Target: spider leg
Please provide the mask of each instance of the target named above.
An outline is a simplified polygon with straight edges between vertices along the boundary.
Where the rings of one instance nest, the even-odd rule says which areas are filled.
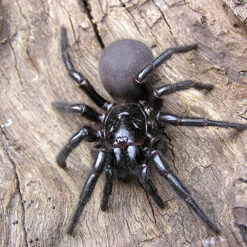
[[[103,116],[104,115],[100,114],[92,108],[84,104],[70,104],[63,102],[52,102],[52,106],[58,111],[60,112],[74,114],[78,114],[83,116],[95,122],[102,122],[103,120]]]
[[[149,177],[149,170],[147,164],[142,164],[141,176],[139,177],[138,178],[139,183],[141,184],[144,189],[154,200],[159,207],[163,209],[165,206],[164,202],[163,201],[159,195],[158,196],[157,191],[155,187]]]
[[[161,158],[160,152],[156,150],[152,150],[148,155],[151,159],[159,173],[159,174],[167,180],[181,198],[185,200],[186,203],[190,206],[203,222],[217,234],[220,232],[217,227],[213,224],[206,214],[200,208],[191,196],[190,193],[176,176],[170,171],[168,166],[165,161]]]
[[[78,84],[81,89],[93,100],[96,105],[106,110],[110,108],[111,107],[111,103],[106,100],[96,92],[94,88],[92,86],[83,75],[76,71],[69,55],[67,51],[67,32],[66,30],[63,26],[61,29],[61,48],[62,56],[64,63],[71,78],[75,80]]]
[[[211,84],[204,84],[190,80],[184,80],[186,81],[181,81],[174,84],[167,84],[162,86],[158,88],[153,90],[153,95],[158,98],[162,96],[163,95],[168,95],[173,93],[177,91],[180,91],[185,90],[190,88],[194,88],[200,90],[204,89],[208,90],[212,90],[214,86]]]
[[[198,127],[213,126],[227,128],[233,128],[239,130],[243,130],[247,128],[247,124],[236,123],[232,122],[220,121],[211,120],[203,118],[185,117],[181,117],[173,115],[166,113],[159,112],[156,117],[159,123],[162,125],[162,123],[171,124],[171,125],[180,126],[178,125],[185,126],[193,126]]]
[[[79,201],[72,217],[72,218],[71,222],[67,231],[68,234],[72,234],[73,231],[77,223],[78,223],[79,217],[83,210],[85,206],[89,200],[97,182],[98,178],[102,172],[107,162],[108,155],[107,151],[102,149],[98,153],[93,166],[92,170],[88,176],[88,177],[84,185],[79,198]]]
[[[111,195],[113,186],[114,174],[111,164],[106,167],[105,173],[106,171],[106,182],[104,187],[103,196],[101,203],[101,209],[102,211],[106,211],[108,208],[108,204],[109,196]]]
[[[97,141],[100,139],[101,135],[100,131],[97,131],[93,129],[90,127],[83,127],[78,131],[70,138],[68,142],[62,149],[59,153],[56,158],[56,160],[58,164],[61,168],[65,168],[66,166],[66,160],[69,154],[78,146],[81,141],[85,139],[87,141],[92,142]]]
[[[184,53],[192,50],[197,49],[198,45],[197,44],[193,44],[193,45],[184,46],[180,46],[172,48],[167,49],[150,64],[146,66],[140,71],[135,80],[138,83],[142,83],[145,77],[151,72],[164,62],[170,58],[173,54],[182,53]]]

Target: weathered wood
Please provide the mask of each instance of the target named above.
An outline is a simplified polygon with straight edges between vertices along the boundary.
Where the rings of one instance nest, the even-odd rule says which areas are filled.
[[[164,138],[167,144],[166,156],[175,172],[188,187],[196,200],[222,231],[220,238],[214,236],[165,182],[157,174],[153,175],[160,195],[167,203],[167,209],[160,210],[136,183],[125,185],[116,181],[110,201],[110,212],[101,212],[100,205],[104,176],[99,180],[92,198],[84,210],[73,237],[68,236],[65,232],[76,204],[80,190],[93,162],[93,144],[83,144],[71,154],[68,160],[68,170],[62,170],[55,162],[55,155],[67,140],[80,126],[89,125],[98,128],[96,124],[78,117],[63,115],[51,108],[51,101],[82,102],[96,108],[86,95],[80,91],[69,77],[62,61],[60,51],[60,28],[63,24],[68,30],[70,46],[70,53],[77,67],[92,83],[99,93],[111,100],[100,83],[97,70],[97,66],[102,44],[106,46],[117,39],[126,38],[138,39],[146,43],[156,55],[168,47],[198,42],[199,50],[175,56],[157,71],[157,86],[163,83],[171,83],[184,79],[191,79],[215,85],[215,89],[209,93],[193,90],[177,93],[165,98],[163,110],[173,113],[191,116],[204,116],[209,118],[245,122],[247,117],[247,78],[246,25],[235,17],[224,1],[217,0],[189,1],[162,0],[144,1],[111,0],[71,1],[10,1],[2,0],[0,4],[0,117],[1,124],[0,169],[0,246],[7,246],[178,246],[244,246],[242,235],[234,224],[235,220],[241,225],[246,226],[246,188],[246,157],[247,131],[239,132],[230,129],[171,127],[166,128]]]
[[[224,0],[224,1],[229,7],[233,12],[239,20],[240,22],[235,23],[235,27],[237,27],[239,25],[245,26],[246,28],[247,20],[247,1],[245,0]]]

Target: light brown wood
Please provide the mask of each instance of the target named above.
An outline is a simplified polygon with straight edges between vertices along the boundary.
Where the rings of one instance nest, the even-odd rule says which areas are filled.
[[[224,1],[216,0],[198,0],[179,1],[169,0],[137,1],[118,0],[64,1],[22,1],[2,0],[0,4],[0,118],[1,124],[0,141],[0,246],[43,246],[47,247],[86,246],[177,246],[206,246],[244,246],[243,239],[235,222],[246,226],[246,182],[246,157],[247,131],[239,132],[230,129],[171,127],[166,128],[164,138],[167,144],[166,156],[173,170],[189,188],[194,198],[222,231],[220,237],[215,237],[175,193],[165,181],[156,174],[153,175],[158,192],[167,203],[167,208],[163,210],[158,208],[135,182],[128,185],[116,182],[110,201],[110,208],[108,212],[101,212],[100,207],[104,177],[100,178],[91,200],[86,207],[72,237],[66,234],[66,229],[78,199],[78,195],[93,162],[93,144],[84,143],[71,154],[68,160],[68,169],[64,170],[58,167],[55,161],[56,154],[72,134],[81,126],[89,125],[99,129],[98,125],[79,117],[64,115],[55,111],[51,106],[52,101],[81,102],[96,108],[92,102],[75,84],[68,76],[60,55],[60,29],[63,24],[68,30],[70,52],[77,69],[83,73],[104,97],[110,98],[101,85],[97,69],[98,60],[102,49],[98,41],[102,40],[105,46],[118,39],[129,38],[141,40],[151,48],[156,57],[163,50],[171,46],[199,43],[199,50],[175,56],[157,70],[157,86],[185,79],[191,79],[215,85],[215,89],[209,93],[193,90],[178,93],[164,98],[163,111],[188,116],[202,116],[212,119],[246,123],[247,115],[247,77],[246,26],[234,16],[232,11]]]

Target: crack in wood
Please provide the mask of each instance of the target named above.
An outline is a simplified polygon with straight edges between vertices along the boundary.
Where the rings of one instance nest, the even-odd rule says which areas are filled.
[[[15,51],[9,38],[9,45],[13,53],[14,57],[15,64],[14,66],[16,70],[18,78],[19,78],[19,82],[24,92],[24,87],[21,77],[19,69],[18,70],[17,60],[16,56]]]
[[[130,16],[133,21],[133,23],[135,26],[139,34],[143,37],[144,37],[141,31],[138,26],[138,25],[135,20],[133,15],[132,14],[129,10],[126,4],[124,3],[120,0],[120,2],[123,8],[125,8],[127,12],[128,12]]]
[[[3,149],[7,156],[9,160],[13,167],[14,174],[16,179],[16,186],[17,192],[20,198],[21,204],[22,215],[22,219],[21,224],[23,229],[25,244],[25,246],[28,247],[27,232],[25,222],[26,221],[25,217],[26,213],[25,210],[23,196],[20,187],[20,181],[15,161],[12,159],[11,155],[8,150],[8,148],[3,142]],[[9,139],[3,129],[0,129],[0,130],[7,142],[9,142]]]
[[[169,31],[176,45],[178,45],[178,44],[175,37],[174,36],[173,31],[172,33],[172,28],[167,19],[165,16],[164,11],[162,11],[162,10],[157,2],[158,1],[152,0],[153,4],[157,7],[164,21],[168,27],[169,29]]]
[[[145,193],[147,197],[148,202],[151,209],[152,214],[156,228],[157,226],[158,228],[156,218],[154,212],[154,210],[149,197],[146,191],[145,192]]]
[[[91,23],[95,34],[98,42],[102,49],[105,47],[105,46],[101,37],[100,34],[97,24],[96,22],[95,24],[93,17],[91,13],[91,9],[90,5],[87,0],[82,0],[82,2],[84,6],[86,13]]]

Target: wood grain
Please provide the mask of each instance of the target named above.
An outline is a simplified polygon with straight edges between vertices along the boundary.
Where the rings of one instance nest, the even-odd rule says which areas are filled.
[[[68,236],[65,232],[77,201],[80,190],[93,162],[93,144],[84,143],[72,153],[68,160],[68,170],[63,170],[56,165],[55,158],[57,153],[67,140],[79,127],[87,125],[99,128],[99,126],[79,117],[64,115],[55,111],[51,106],[52,101],[81,102],[96,108],[88,97],[78,89],[74,82],[68,76],[60,55],[60,29],[63,24],[68,30],[71,55],[76,66],[103,96],[111,100],[101,85],[97,68],[102,46],[106,46],[117,39],[128,38],[140,40],[147,44],[156,56],[169,47],[194,43],[199,43],[199,50],[175,56],[157,70],[155,86],[187,79],[191,79],[215,85],[215,89],[209,93],[193,90],[177,93],[164,99],[163,111],[186,116],[203,116],[213,119],[246,122],[247,116],[247,72],[246,27],[243,20],[237,18],[225,2],[218,0],[189,1],[171,0],[146,0],[36,1],[1,0],[0,5],[0,119],[1,123],[0,144],[0,246],[46,246],[78,246],[139,246],[189,246],[194,247],[203,246],[244,246],[244,239],[235,223],[247,226],[246,216],[246,159],[247,131],[239,132],[230,129],[171,127],[166,128],[164,136],[167,146],[165,154],[173,170],[187,186],[195,199],[222,231],[220,238],[214,236],[157,173],[153,175],[158,192],[167,203],[167,209],[160,210],[135,182],[128,185],[116,182],[110,201],[110,208],[108,212],[101,212],[100,207],[104,177],[100,178],[91,200],[86,207],[75,230],[74,236]]]

